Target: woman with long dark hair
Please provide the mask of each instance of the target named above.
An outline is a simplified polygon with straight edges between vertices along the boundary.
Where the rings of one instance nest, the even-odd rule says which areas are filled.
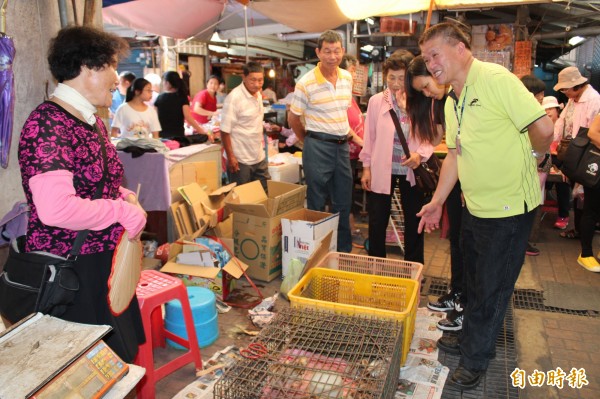
[[[434,145],[440,144],[445,130],[445,122],[444,107],[449,88],[438,84],[428,71],[422,56],[418,56],[409,64],[406,74],[407,113],[414,129],[433,140]],[[451,278],[449,292],[428,303],[428,308],[438,311],[451,311],[446,318],[438,322],[438,327],[443,330],[457,331],[462,329],[462,324],[464,303],[462,299],[464,270],[463,255],[460,245],[462,206],[460,182],[458,181],[446,200],[446,206],[449,222],[449,231],[451,262]]]
[[[427,132],[416,130],[411,126],[406,110],[405,83],[405,74],[413,55],[407,51],[395,53],[383,63],[383,72],[387,87],[382,93],[378,93],[369,100],[365,125],[364,145],[359,157],[363,164],[362,188],[369,191],[369,256],[386,257],[385,238],[390,215],[392,195],[396,186],[400,188],[401,202],[405,220],[404,243],[405,260],[424,263],[424,238],[422,233],[418,233],[419,218],[415,215],[424,204],[424,195],[416,186],[413,170],[433,154],[432,136],[428,136]],[[405,155],[399,137],[403,133],[411,153]],[[400,123],[401,131],[397,131],[389,110],[396,113]]]
[[[191,115],[189,100],[184,82],[176,71],[169,71],[163,74],[163,92],[157,98],[154,104],[157,109],[159,119],[162,129],[159,137],[183,137],[185,134],[184,121],[191,125],[197,133],[207,135],[212,142],[212,132],[206,132]]]

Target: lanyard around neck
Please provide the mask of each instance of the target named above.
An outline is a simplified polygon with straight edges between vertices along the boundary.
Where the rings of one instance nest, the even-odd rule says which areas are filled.
[[[460,117],[458,112],[457,103],[458,99],[454,101],[453,106],[454,104],[454,109],[458,124],[458,128],[457,135],[460,135],[460,132],[463,119],[463,116],[465,105],[467,94],[468,87],[465,87],[465,90],[463,99],[462,104],[460,108]]]

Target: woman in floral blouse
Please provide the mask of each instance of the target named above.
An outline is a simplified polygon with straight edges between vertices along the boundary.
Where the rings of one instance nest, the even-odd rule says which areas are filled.
[[[78,231],[90,229],[74,265],[81,285],[75,301],[61,318],[75,322],[98,325],[110,325],[113,329],[106,337],[107,344],[127,363],[135,358],[139,344],[145,341],[137,299],[133,299],[128,309],[118,317],[110,312],[107,300],[107,283],[111,270],[113,252],[124,229],[132,240],[138,239],[146,222],[146,214],[138,204],[135,194],[121,187],[123,168],[101,119],[96,116],[97,107],[109,107],[117,84],[115,68],[119,57],[127,51],[127,44],[120,38],[89,27],[72,26],[62,29],[50,43],[48,59],[51,73],[59,83],[52,97],[32,111],[21,132],[18,155],[25,195],[31,210],[28,226],[25,251],[44,251],[63,256],[69,254]],[[101,198],[92,200],[99,184],[104,184]]]

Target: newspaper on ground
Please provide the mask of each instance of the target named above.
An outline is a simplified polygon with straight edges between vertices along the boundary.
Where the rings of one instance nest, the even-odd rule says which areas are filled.
[[[443,388],[449,372],[448,368],[444,366],[437,360],[439,352],[436,341],[444,334],[437,327],[437,322],[446,315],[440,312],[434,312],[426,308],[418,308],[415,326],[415,331],[405,365],[401,369],[398,389],[395,395],[395,399],[441,399]]]
[[[225,370],[232,366],[234,363],[242,358],[237,347],[233,346],[229,346],[216,353],[207,361],[203,363],[204,369],[208,369],[216,365],[223,365],[223,368],[216,369],[198,378],[175,395],[172,399],[211,399],[215,396],[213,394],[214,386],[223,374]]]
[[[269,324],[276,314],[270,310],[274,309],[273,308],[276,300],[278,296],[277,293],[272,296],[267,298],[264,298],[262,302],[253,308],[248,311],[249,317],[254,325],[259,328],[262,328],[268,324]]]

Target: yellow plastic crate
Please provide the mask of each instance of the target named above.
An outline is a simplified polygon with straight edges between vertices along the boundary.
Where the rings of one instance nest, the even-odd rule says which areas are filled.
[[[423,264],[396,259],[382,258],[338,252],[329,252],[314,266],[318,267],[358,273],[371,274],[382,276],[412,279],[420,283],[422,278],[422,274]]]
[[[325,310],[343,314],[359,315],[369,315],[380,318],[385,318],[397,320],[403,322],[402,365],[405,361],[414,332],[417,306],[417,297],[419,290],[419,282],[411,279],[382,276],[321,268],[315,267],[308,272],[294,287],[288,294],[292,307]]]

